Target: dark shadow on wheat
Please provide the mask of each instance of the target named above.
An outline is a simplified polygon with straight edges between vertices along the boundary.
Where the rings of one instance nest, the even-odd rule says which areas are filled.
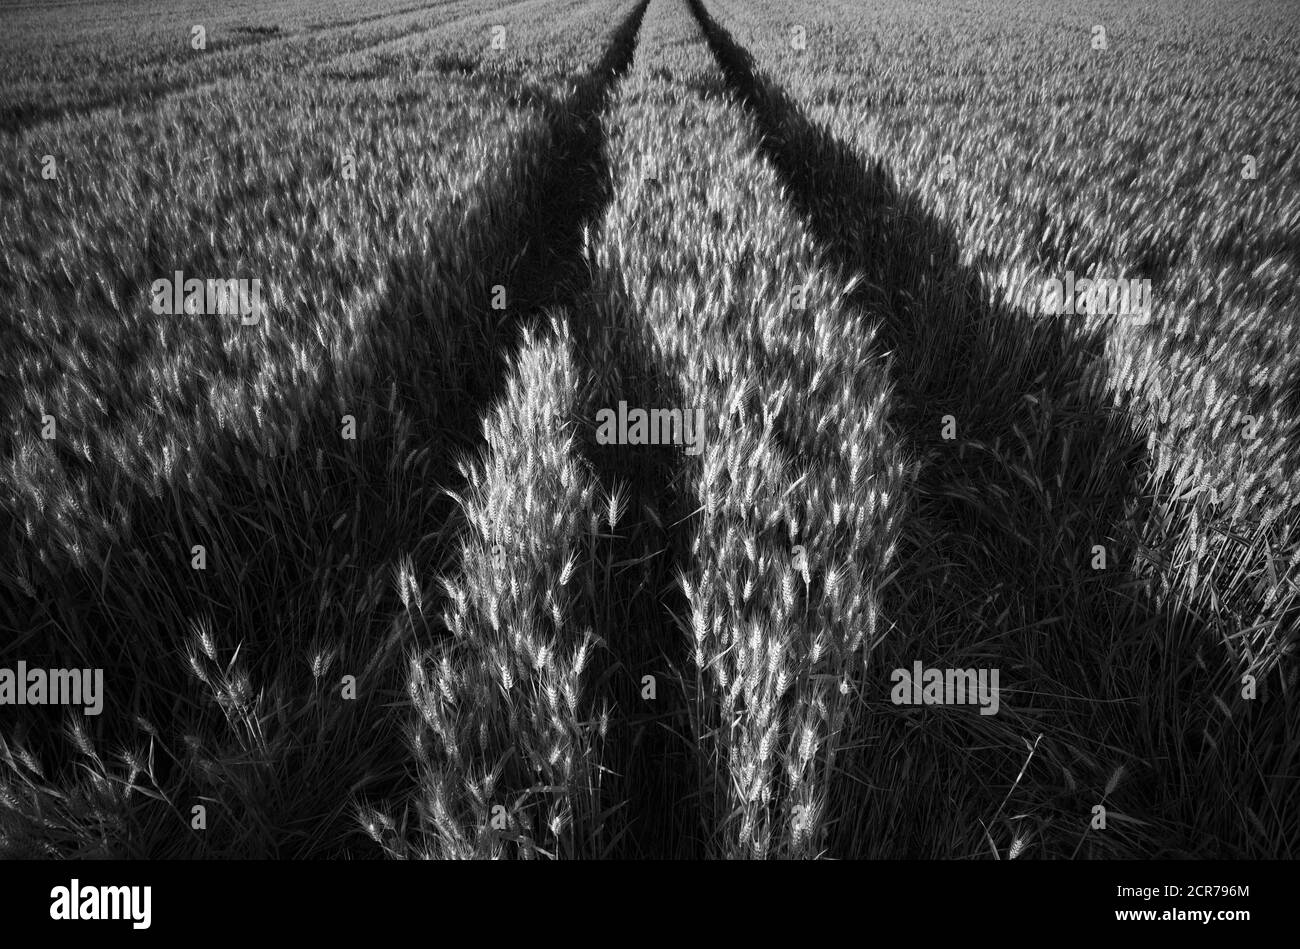
[[[692,461],[680,446],[599,444],[596,437],[596,412],[625,400],[630,408],[687,408],[676,382],[658,368],[663,364],[644,331],[641,319],[621,302],[598,305],[599,290],[571,318],[577,336],[587,341],[583,354],[599,354],[585,366],[590,384],[584,403],[587,414],[580,431],[584,452],[606,494],[618,490],[627,505],[607,549],[615,569],[601,599],[612,611],[606,618],[612,695],[619,708],[609,765],[619,769],[621,796],[626,802],[627,838],[617,855],[622,858],[687,859],[703,855],[694,756],[684,737],[689,732],[685,696],[677,689],[687,641],[677,618],[687,615],[688,603],[676,580],[690,562],[691,512],[686,505]],[[656,694],[653,701],[642,698],[643,676],[654,676]],[[617,281],[617,275],[604,274],[603,279]]]

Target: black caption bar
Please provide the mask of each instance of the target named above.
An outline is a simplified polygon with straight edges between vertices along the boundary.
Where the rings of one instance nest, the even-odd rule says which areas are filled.
[[[1282,920],[1293,867],[1283,862],[1105,862],[1071,863],[999,862],[639,863],[203,862],[10,862],[0,865],[0,910],[10,932],[78,929],[83,936],[96,929],[128,939],[183,936],[211,929],[249,936],[263,930],[340,938],[375,935],[415,917],[431,927],[486,925],[493,933],[562,931],[565,915],[578,912],[585,932],[625,933],[630,925],[669,932],[684,924],[688,906],[692,931],[701,926],[735,938],[738,926],[766,927],[765,913],[735,913],[734,907],[762,905],[819,927],[846,927],[846,936],[894,919],[923,919],[940,931],[1005,934],[1040,921],[1079,930],[1179,930],[1192,925],[1223,935]]]

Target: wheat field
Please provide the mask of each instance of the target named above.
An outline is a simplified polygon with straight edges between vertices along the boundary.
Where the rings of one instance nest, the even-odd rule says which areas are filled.
[[[234,859],[981,859],[1292,858],[1300,848],[1300,296],[1300,18],[1288,0],[1043,0],[354,0],[209,3],[204,0],[0,0],[0,854],[10,858]]]

